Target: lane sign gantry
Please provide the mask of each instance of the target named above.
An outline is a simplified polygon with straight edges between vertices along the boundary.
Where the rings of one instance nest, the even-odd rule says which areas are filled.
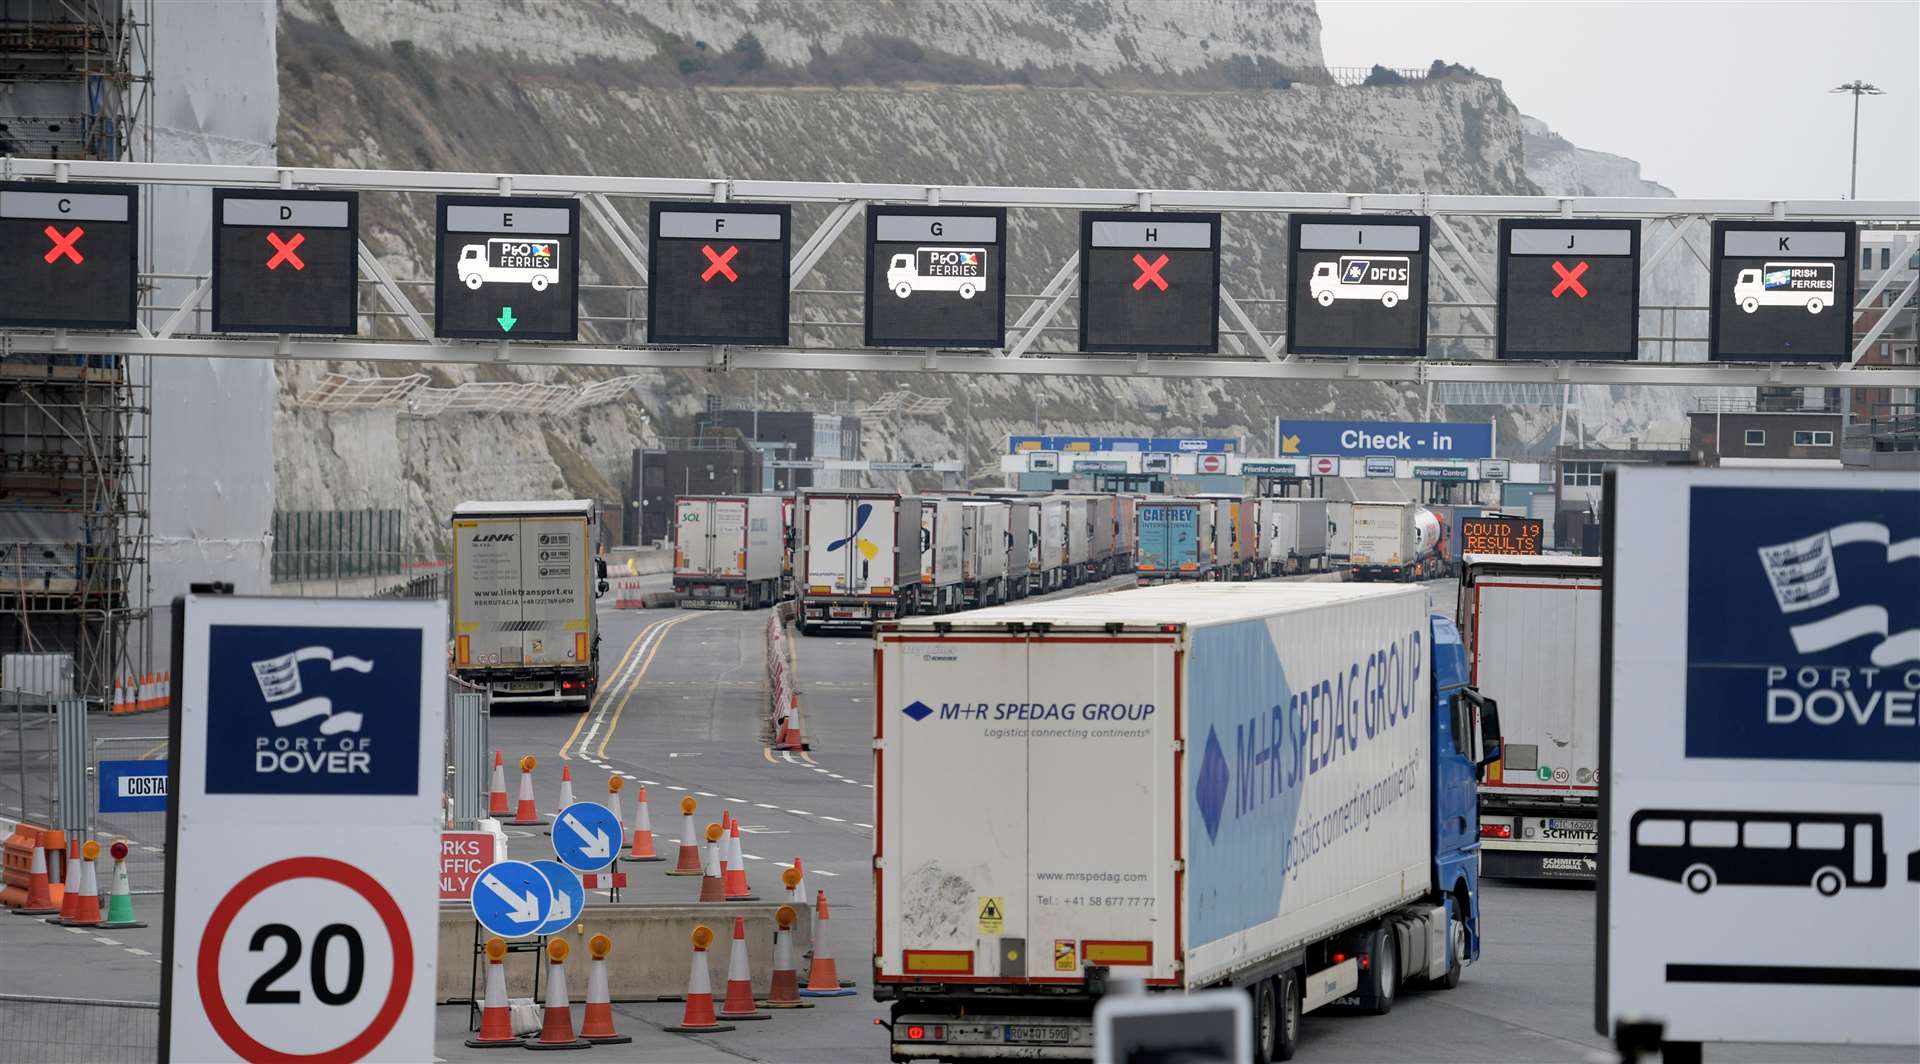
[[[1712,269],[1709,316],[1709,359],[1715,361],[1848,362],[1851,357],[1856,230],[1853,222],[1759,222],[1715,221],[1712,232]]]
[[[489,932],[510,939],[537,934],[548,919],[554,903],[553,888],[550,881],[533,863],[510,860],[495,862],[475,877],[469,903],[477,922]]]
[[[353,192],[260,192],[219,188],[214,190],[212,272],[213,301],[212,329],[220,333],[282,333],[352,335],[358,332],[358,194]]]
[[[137,264],[138,194],[136,186],[33,182],[0,182],[0,326],[96,329],[134,329],[135,323]]]
[[[468,339],[574,341],[578,337],[579,201],[561,197],[487,197],[442,195],[437,198],[435,335]]]
[[[552,826],[552,842],[556,855],[566,866],[582,872],[598,871],[613,863],[618,857],[622,839],[622,827],[610,810],[598,802],[577,802],[559,811]]]
[[[1638,351],[1640,228],[1637,220],[1504,219],[1499,222],[1499,294],[1497,310],[1496,349],[1498,357],[1517,359],[1636,359]]]
[[[1217,213],[1085,211],[1081,212],[1080,283],[1080,349],[1091,352],[1173,352],[1216,353],[1218,348],[1221,215]]]
[[[1352,215],[1297,215],[1289,217],[1290,281],[1287,314],[1288,351],[1299,354],[1424,357],[1426,350],[1427,260],[1430,222],[1427,217],[1403,216],[1357,219]]]
[[[790,297],[790,208],[785,205],[728,204],[713,206],[683,205],[655,202],[650,205],[647,341],[654,344],[726,344],[786,346]]]
[[[1005,211],[1001,208],[961,208],[876,205],[868,209],[865,344],[870,347],[991,348],[1001,346],[1005,337],[1006,264]]]

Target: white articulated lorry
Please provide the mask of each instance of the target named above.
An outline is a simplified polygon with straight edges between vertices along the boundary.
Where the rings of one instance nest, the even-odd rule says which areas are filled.
[[[893,1059],[1091,1059],[1093,1008],[1114,975],[1133,974],[1155,992],[1235,986],[1250,993],[1260,1060],[1291,1057],[1304,1012],[1336,1003],[1384,1013],[1409,979],[1453,986],[1480,950],[1475,779],[1498,736],[1498,714],[1466,686],[1465,658],[1453,622],[1427,610],[1425,589],[1312,583],[1172,584],[883,625],[876,631],[874,997],[888,1004]]]
[[[1480,785],[1482,866],[1485,876],[1593,880],[1597,873],[1597,842],[1602,559],[1584,557],[1475,554],[1464,556],[1458,611],[1474,685],[1501,705],[1505,730],[1502,753]]]
[[[911,613],[918,599],[923,563],[921,548],[921,498],[885,492],[836,489],[802,489],[797,495],[795,509],[799,535],[795,577],[801,593],[798,626],[804,635],[825,626],[861,626]]]
[[[598,684],[598,633],[595,601],[606,589],[604,562],[596,554],[599,525],[592,499],[549,501],[469,501],[457,505],[452,516],[453,550],[451,601],[454,675],[463,680],[490,689],[494,703],[544,704],[579,709],[589,705]]]
[[[1003,603],[1007,600],[1006,582],[1009,551],[1009,506],[1004,501],[961,501],[961,574],[962,604],[967,608]]]
[[[1414,578],[1419,560],[1418,534],[1415,525],[1416,505],[1410,502],[1370,502],[1356,501],[1351,504],[1352,522],[1348,565],[1355,580],[1385,580],[1406,581]]]
[[[1259,525],[1266,574],[1273,575],[1308,572],[1324,567],[1327,553],[1327,500],[1319,498],[1263,498],[1258,500]]]
[[[783,498],[776,495],[747,495],[739,496],[682,496],[675,502],[673,590],[678,607],[723,607],[743,609],[770,607],[782,596],[785,530],[782,515]]]

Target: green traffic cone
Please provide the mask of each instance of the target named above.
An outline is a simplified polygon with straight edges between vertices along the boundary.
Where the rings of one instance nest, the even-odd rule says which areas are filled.
[[[125,860],[129,851],[125,841],[117,841],[109,848],[114,861],[113,886],[105,919],[97,927],[111,929],[141,928],[148,925],[137,920],[131,902],[129,877],[126,869]]]

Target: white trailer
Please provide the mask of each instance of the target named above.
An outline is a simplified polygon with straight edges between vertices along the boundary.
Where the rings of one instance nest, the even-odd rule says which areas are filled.
[[[1451,987],[1479,953],[1474,774],[1498,722],[1465,687],[1465,660],[1452,622],[1427,610],[1424,590],[1313,583],[1171,585],[973,611],[953,618],[882,625],[876,636],[873,995],[889,1003],[892,1059],[1090,1059],[1092,1008],[1114,975],[1136,975],[1154,992],[1239,987],[1250,993],[1260,1060],[1291,1057],[1303,1013],[1335,1003],[1383,1013],[1410,979]]]
[[[1066,586],[1068,575],[1068,508],[1065,500],[1058,497],[1048,497],[1030,503],[1030,519],[1037,536],[1029,589],[1032,594],[1050,592]]]
[[[966,501],[961,503],[961,574],[963,605],[970,608],[1001,603],[1007,601],[1006,582],[1009,548],[1009,505],[999,501]]]
[[[911,613],[917,601],[922,574],[921,529],[921,501],[918,497],[882,492],[803,489],[796,497],[795,509],[800,543],[795,569],[801,588],[799,627],[804,635],[825,626],[861,626]]]
[[[1327,555],[1329,565],[1343,565],[1350,560],[1352,543],[1353,503],[1348,501],[1329,500],[1327,506]]]
[[[1000,499],[1007,506],[1008,524],[1006,575],[1004,585],[1006,597],[1010,599],[1026,598],[1038,536],[1033,527],[1039,516],[1038,506],[1023,499]]]
[[[1251,578],[1256,570],[1258,538],[1257,506],[1254,501],[1241,496],[1221,493],[1202,493],[1194,497],[1209,501],[1213,511],[1213,534],[1212,553],[1215,563],[1210,580],[1238,580]]]
[[[1117,503],[1113,494],[1086,494],[1075,496],[1076,500],[1084,500],[1087,514],[1088,534],[1088,559],[1084,574],[1085,580],[1096,581],[1114,574],[1116,531],[1115,526]]]
[[[1263,538],[1263,559],[1268,573],[1274,575],[1309,572],[1324,567],[1327,553],[1327,500],[1315,498],[1264,498],[1258,500],[1260,532]]]
[[[550,237],[528,238],[490,238],[483,244],[463,245],[456,267],[457,276],[468,289],[477,290],[487,284],[526,284],[537,292],[560,282],[559,241]]]
[[[1414,578],[1419,560],[1415,515],[1416,505],[1410,502],[1356,502],[1352,503],[1352,542],[1349,558],[1349,567],[1355,580],[1385,579],[1405,582]]]
[[[783,573],[785,529],[782,515],[783,499],[775,494],[740,496],[682,496],[675,501],[673,587],[677,606],[702,608],[720,606],[741,609],[770,607],[779,599]]]
[[[599,524],[592,499],[549,501],[471,501],[458,504],[452,516],[453,550],[451,601],[454,675],[463,680],[490,689],[494,703],[544,704],[580,709],[589,705],[598,684],[598,628],[595,601],[606,589],[604,561],[596,555]]]
[[[922,571],[917,613],[945,613],[960,609],[963,603],[962,541],[963,535],[962,502],[951,498],[926,498],[922,504],[920,546],[925,563]]]
[[[1600,617],[1603,581],[1600,558],[1475,554],[1465,555],[1458,608],[1474,686],[1500,704],[1504,729],[1502,752],[1480,787],[1482,869],[1485,876],[1593,880],[1597,873]]]
[[[1083,496],[1066,496],[1061,499],[1065,508],[1065,521],[1066,571],[1064,584],[1070,586],[1077,585],[1087,580],[1092,559],[1091,500]]]

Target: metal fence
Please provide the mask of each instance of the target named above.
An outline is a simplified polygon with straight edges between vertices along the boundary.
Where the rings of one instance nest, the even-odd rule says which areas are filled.
[[[317,511],[275,511],[271,522],[274,541],[270,575],[275,582],[331,580],[400,573],[405,566],[404,523],[400,509],[366,509]]]
[[[128,846],[126,864],[131,892],[137,894],[157,894],[164,891],[166,811],[136,812],[100,812],[99,805],[101,763],[105,761],[152,761],[155,774],[165,772],[168,738],[164,735],[132,736],[92,737],[89,765],[89,807],[92,811],[92,834],[106,849],[114,840],[125,840]],[[110,884],[111,863],[102,859],[101,878],[103,892]]]
[[[158,1051],[159,1011],[158,1003],[0,994],[0,1064],[144,1064],[155,1059]]]
[[[54,704],[45,695],[0,689],[0,815],[46,824],[53,824],[58,800],[56,715]]]
[[[491,696],[487,690],[449,676],[445,743],[446,793],[453,799],[452,818],[460,827],[467,827],[487,815],[487,795],[491,765],[489,756]]]

